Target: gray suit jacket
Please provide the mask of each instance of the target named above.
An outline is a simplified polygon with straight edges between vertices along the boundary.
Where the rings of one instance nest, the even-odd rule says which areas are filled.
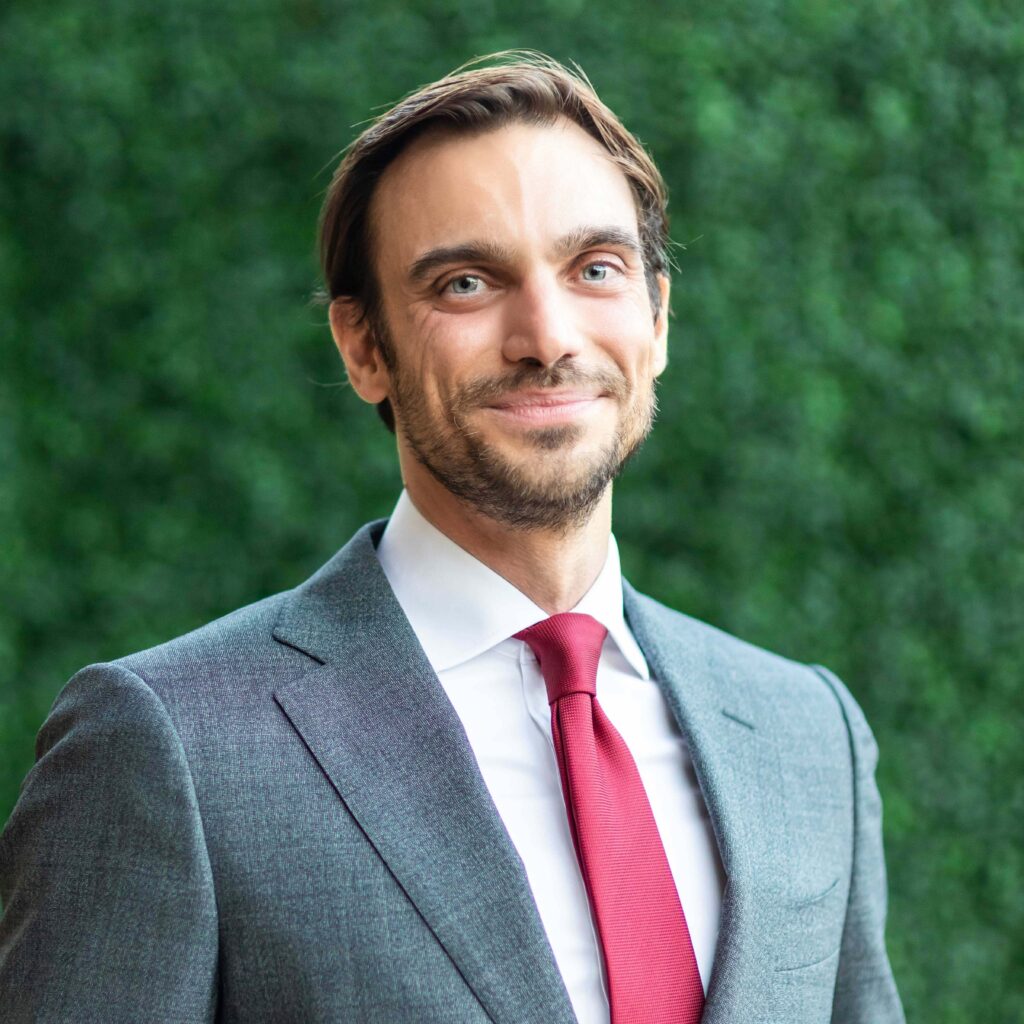
[[[159,647],[75,674],[39,734],[37,758],[0,842],[0,1015],[7,1024],[62,1022],[310,1022],[568,1024],[575,1020],[523,870],[483,782],[459,720],[387,584],[373,550],[384,523],[369,524],[309,581]],[[727,873],[718,946],[703,1020],[712,1024],[891,1024],[904,1020],[883,943],[886,896],[875,744],[858,705],[834,675],[765,652],[660,605],[626,586],[626,615],[688,743]]]

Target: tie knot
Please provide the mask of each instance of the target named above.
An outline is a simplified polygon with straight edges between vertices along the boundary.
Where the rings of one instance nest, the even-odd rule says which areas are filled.
[[[602,647],[607,631],[603,625],[589,615],[569,612],[555,615],[515,634],[515,638],[522,640],[529,645],[538,659],[551,704],[570,693],[581,692],[596,696],[596,675]]]

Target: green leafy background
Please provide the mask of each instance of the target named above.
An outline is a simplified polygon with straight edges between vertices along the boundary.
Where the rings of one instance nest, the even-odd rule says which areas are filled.
[[[324,0],[137,3],[133,0],[12,0],[0,16],[0,357],[0,822],[32,762],[33,737],[62,683],[79,666],[153,644],[306,577],[366,519],[387,514],[400,485],[389,435],[346,386],[320,310],[313,309],[315,215],[337,153],[376,110],[476,54],[525,45],[580,62],[606,100],[649,147],[668,179],[677,256],[671,350],[654,437],[617,487],[617,531],[630,580],[670,604],[783,654],[832,666],[860,699],[879,740],[890,882],[889,949],[910,1019],[932,1023],[1024,1021],[1024,715],[1019,697],[1024,586],[1022,427],[1024,22],[1018,5],[987,0],[901,0],[605,4],[560,0],[329,3]]]

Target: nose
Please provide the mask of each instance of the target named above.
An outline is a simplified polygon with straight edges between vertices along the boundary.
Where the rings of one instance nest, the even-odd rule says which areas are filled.
[[[523,279],[508,303],[503,354],[510,362],[529,361],[536,365],[552,366],[564,358],[578,355],[583,347],[583,339],[571,313],[569,301],[554,274],[536,274]]]

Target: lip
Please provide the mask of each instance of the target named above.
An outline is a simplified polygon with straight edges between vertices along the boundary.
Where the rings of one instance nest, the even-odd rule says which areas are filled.
[[[604,398],[603,394],[573,391],[548,391],[518,392],[486,407],[490,411],[510,420],[530,424],[546,424],[574,420],[597,407]]]

